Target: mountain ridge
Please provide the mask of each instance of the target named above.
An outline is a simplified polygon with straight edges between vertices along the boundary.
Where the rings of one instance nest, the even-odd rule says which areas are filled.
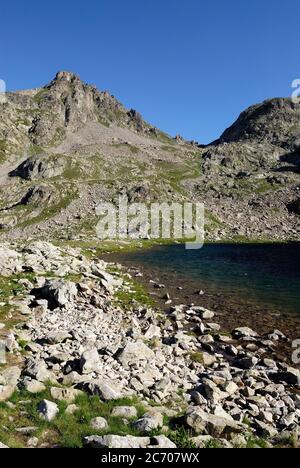
[[[174,139],[147,122],[137,110],[125,108],[110,92],[98,90],[94,85],[86,84],[75,73],[61,71],[45,87],[7,94],[7,103],[1,105],[0,140],[0,236],[17,238],[38,235],[51,229],[55,236],[70,236],[94,235],[95,207],[98,201],[115,201],[121,192],[148,201],[200,201],[205,203],[207,210],[207,239],[212,240],[225,240],[238,238],[253,239],[293,240],[299,238],[299,215],[298,204],[300,181],[299,176],[300,106],[287,98],[276,98],[248,107],[238,118],[216,141],[208,145],[201,145],[194,141],[188,142],[178,135]]]

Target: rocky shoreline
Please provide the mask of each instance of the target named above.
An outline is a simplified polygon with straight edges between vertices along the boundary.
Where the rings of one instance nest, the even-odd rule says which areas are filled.
[[[257,303],[244,296],[235,294],[234,296],[225,290],[221,290],[210,283],[196,280],[192,278],[180,275],[176,272],[161,269],[157,267],[149,266],[129,254],[112,252],[101,256],[108,262],[117,263],[141,283],[157,307],[168,313],[171,305],[191,304],[212,310],[215,314],[215,318],[225,334],[230,333],[233,329],[246,326],[254,329],[261,335],[267,335],[271,329],[279,329],[289,339],[278,343],[276,350],[272,350],[272,357],[276,353],[276,358],[292,365],[291,342],[298,339],[300,335],[300,320],[298,315],[285,312],[262,303]]]
[[[263,336],[248,327],[239,327],[225,335],[214,311],[195,305],[181,304],[170,308],[170,313],[159,312],[143,301],[130,274],[98,258],[93,250],[86,252],[68,247],[62,249],[40,241],[21,247],[4,244],[0,249],[0,339],[5,343],[7,358],[0,370],[0,442],[5,446],[49,447],[66,445],[60,437],[58,428],[64,418],[80,431],[80,440],[69,445],[101,448],[126,447],[150,448],[201,447],[247,447],[299,446],[300,371],[271,356],[276,356],[276,349],[289,340],[280,330],[273,330]],[[171,300],[166,294],[165,301]]]

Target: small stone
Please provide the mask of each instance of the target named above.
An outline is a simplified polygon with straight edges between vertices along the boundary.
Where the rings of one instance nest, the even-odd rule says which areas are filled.
[[[34,380],[26,381],[26,379],[23,385],[25,390],[32,394],[37,394],[42,392],[45,391],[46,387],[43,383],[36,381],[38,380]]]
[[[133,425],[134,428],[143,433],[150,432],[163,426],[163,418],[162,414],[156,411],[153,411],[146,413],[142,418],[136,421]]]
[[[244,338],[254,338],[258,336],[258,334],[250,328],[246,327],[239,327],[241,328],[236,328],[232,333],[233,337],[237,339]]]
[[[254,357],[245,357],[243,358],[238,358],[234,361],[233,365],[239,368],[247,370],[252,368],[255,367],[258,362],[258,359]]]
[[[39,443],[39,439],[36,437],[32,437],[28,439],[27,443],[27,447],[31,448],[35,448],[37,447]]]
[[[132,419],[137,417],[137,409],[133,406],[118,406],[114,408],[113,409],[111,415],[114,417],[118,417],[126,419]]]
[[[108,426],[107,420],[105,418],[101,417],[97,417],[93,419],[92,419],[90,423],[92,429],[99,431],[106,429]]]
[[[54,400],[65,401],[68,403],[73,403],[77,397],[83,394],[83,392],[79,390],[72,388],[63,388],[51,387],[50,392],[51,396]]]
[[[54,403],[47,400],[43,400],[39,405],[38,410],[40,417],[48,422],[51,422],[58,415],[59,411],[59,410],[58,406]]]

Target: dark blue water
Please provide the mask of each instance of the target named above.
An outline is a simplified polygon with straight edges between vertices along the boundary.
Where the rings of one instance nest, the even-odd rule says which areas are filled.
[[[129,262],[149,268],[154,272],[169,273],[170,277],[181,282],[190,282],[202,288],[228,294],[234,297],[238,297],[284,312],[300,315],[300,244],[275,244],[232,245],[224,244],[206,245],[203,249],[196,251],[186,250],[182,245],[161,246],[150,249],[126,253],[123,258]]]

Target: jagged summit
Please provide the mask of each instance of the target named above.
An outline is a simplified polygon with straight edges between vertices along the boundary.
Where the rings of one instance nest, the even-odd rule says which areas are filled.
[[[58,71],[53,81],[67,81],[71,82],[77,80],[81,81],[79,76],[76,74],[72,72],[68,71]]]

